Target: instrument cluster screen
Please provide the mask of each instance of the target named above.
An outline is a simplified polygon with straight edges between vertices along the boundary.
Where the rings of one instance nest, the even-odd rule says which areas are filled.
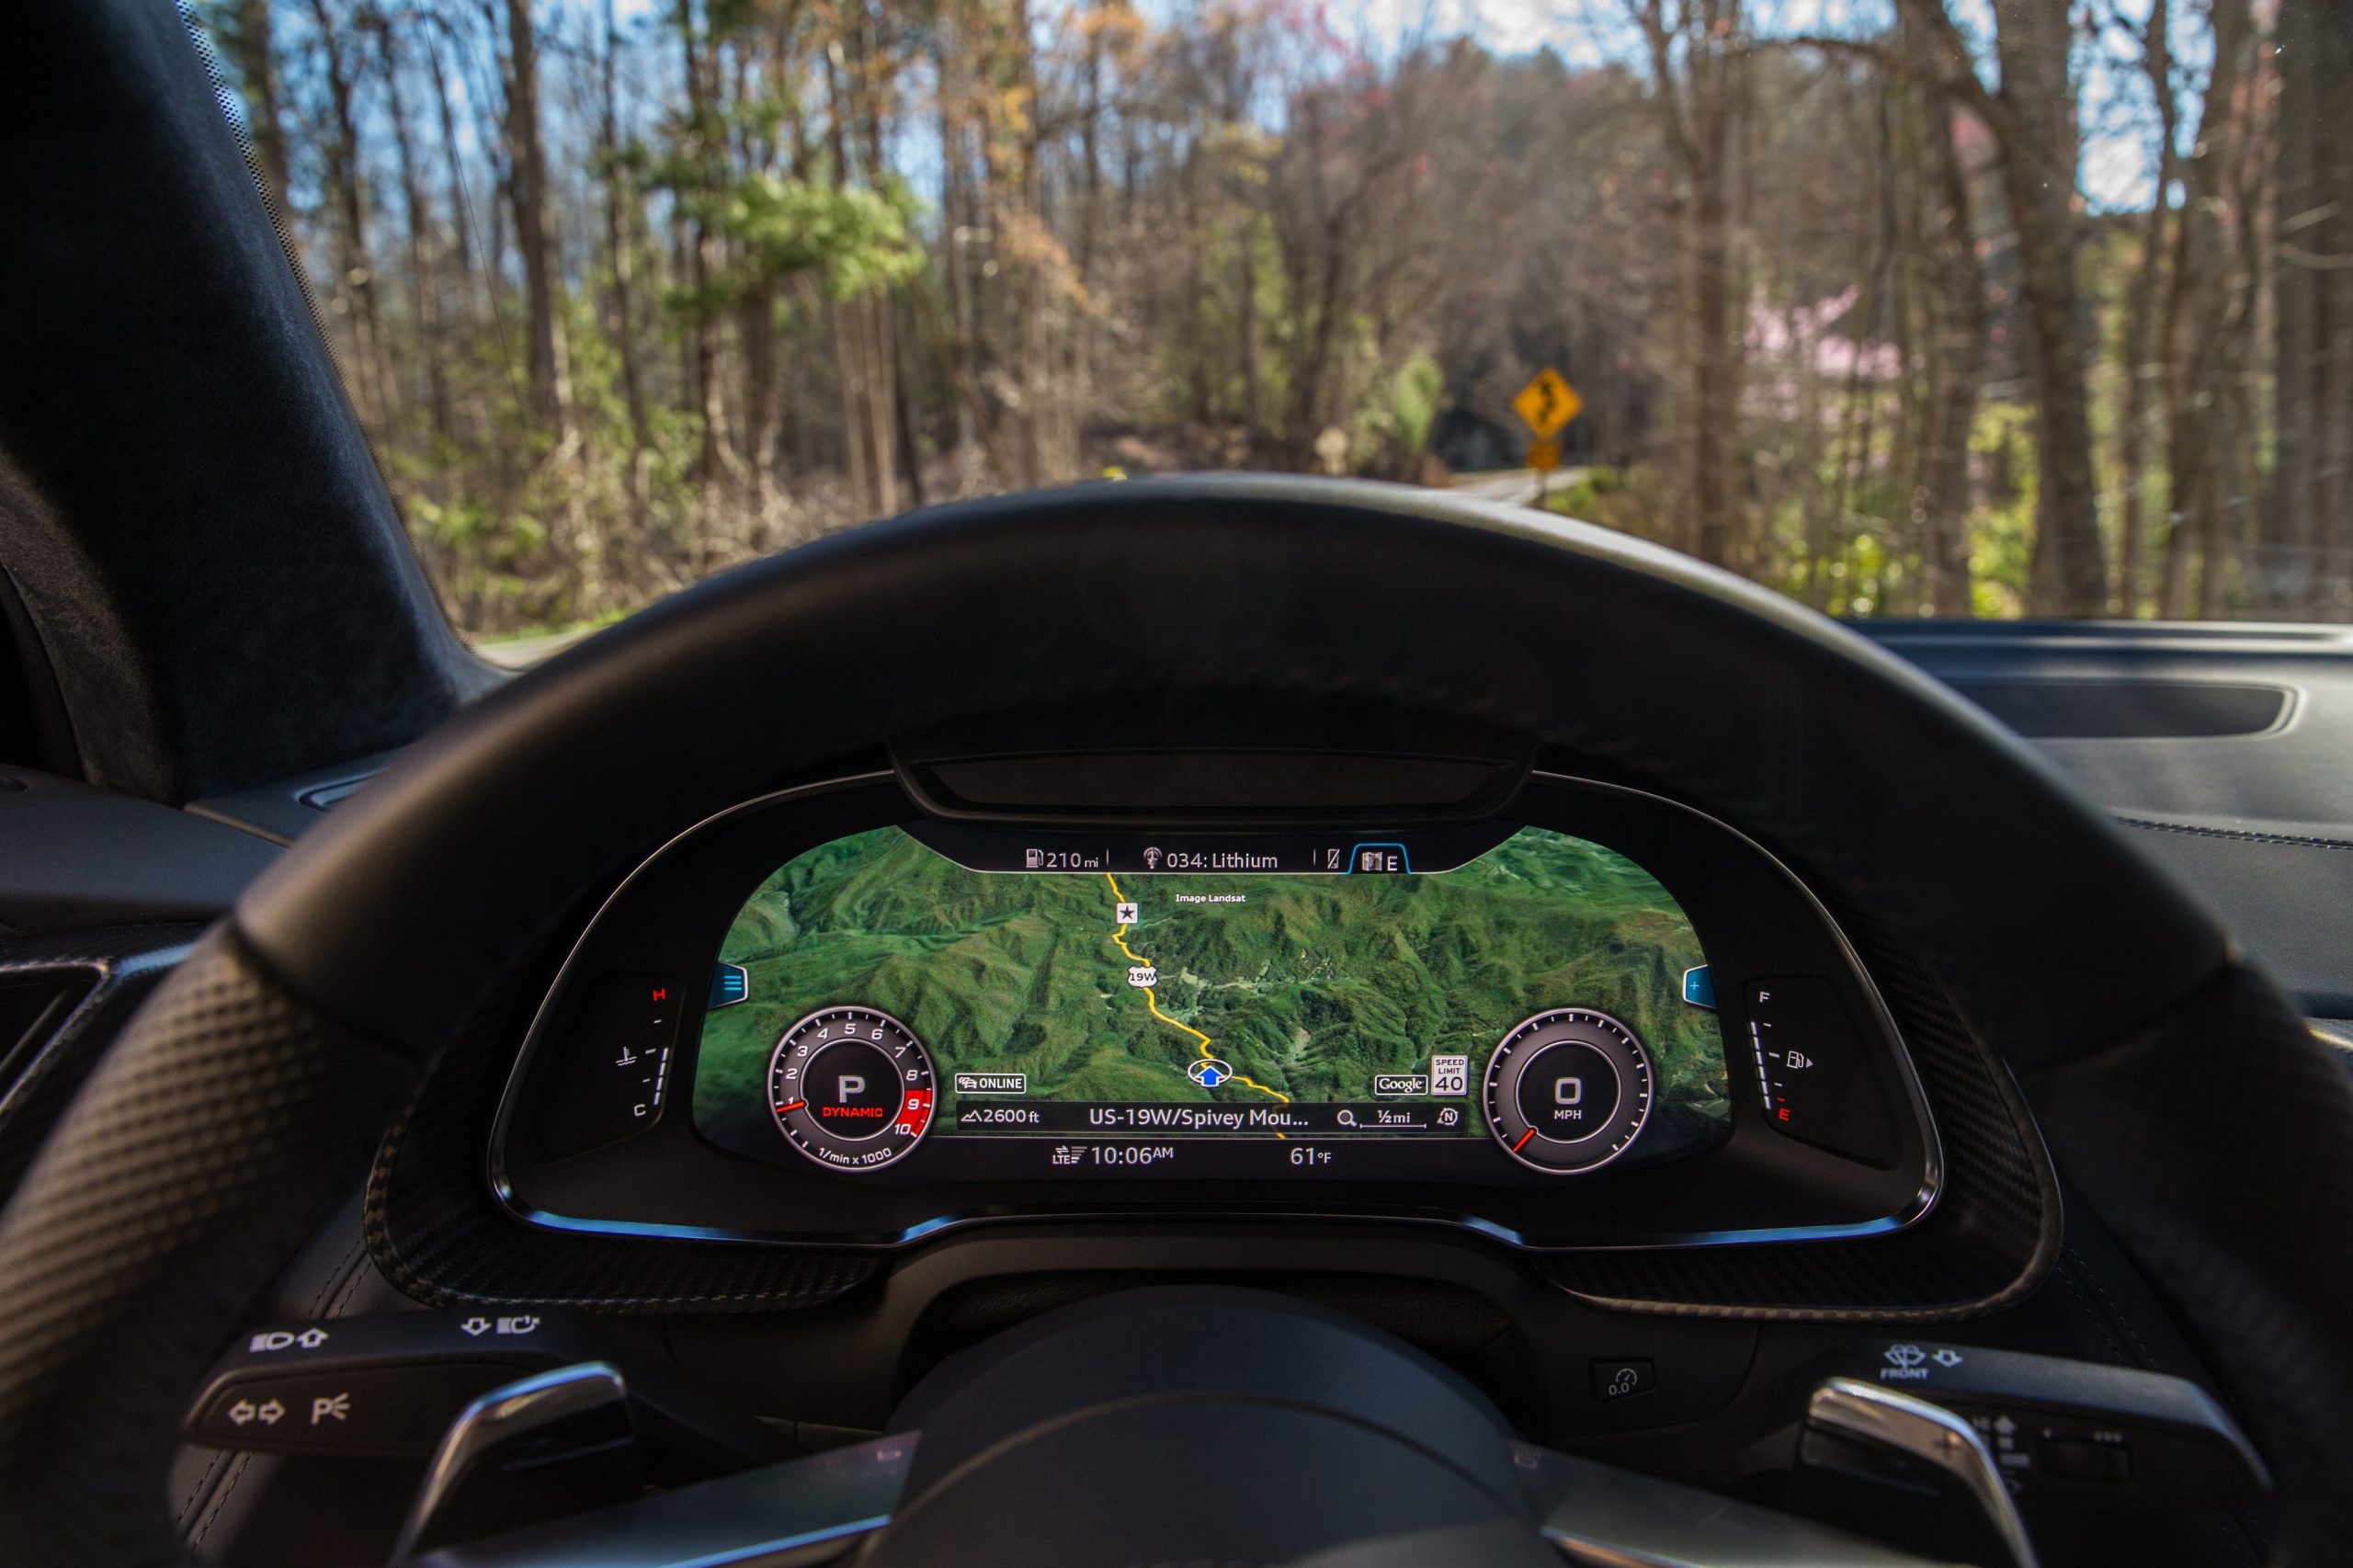
[[[692,1118],[705,1138],[732,1153],[813,1165],[853,1181],[1018,1175],[1560,1178],[1695,1152],[1721,1141],[1730,1123],[1725,1052],[1706,960],[1691,923],[1658,880],[1611,848],[1554,831],[1490,824],[1388,839],[1273,835],[1034,836],[927,821],[858,833],[802,853],[768,876],[732,921],[711,983],[693,1079]]]

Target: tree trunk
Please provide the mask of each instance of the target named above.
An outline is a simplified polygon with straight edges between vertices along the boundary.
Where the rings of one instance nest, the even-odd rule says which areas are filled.
[[[432,261],[431,216],[424,195],[401,78],[401,63],[391,25],[381,23],[378,40],[405,214],[416,355],[426,372],[428,414],[434,437],[444,443],[452,438],[454,420],[440,318],[439,282]]]
[[[861,518],[879,515],[878,484],[873,478],[866,423],[867,398],[862,340],[856,306],[836,301],[830,302],[828,312],[833,332],[837,387],[841,407],[845,460],[850,490]]]
[[[876,511],[879,516],[892,516],[900,510],[894,411],[896,401],[895,350],[888,290],[876,290],[855,303],[860,317],[868,395],[865,424],[871,443],[876,488]]]
[[[225,37],[243,87],[248,125],[263,188],[290,239],[292,233],[291,218],[287,210],[289,169],[271,20],[271,0],[237,0]]]
[[[470,326],[476,315],[476,308],[471,209],[455,127],[455,115],[438,42],[427,33],[426,54],[434,85],[450,210],[453,259],[459,285],[458,294],[461,322]]]
[[[1931,244],[1938,287],[1930,410],[1923,449],[1919,503],[1924,514],[1923,560],[1931,610],[1941,617],[1972,614],[1968,524],[1972,509],[1969,471],[1970,444],[1984,375],[1987,325],[1984,278],[1976,256],[1973,211],[1954,108],[1946,94],[1935,88],[1925,94],[1935,179]]]
[[[556,298],[560,286],[549,222],[547,166],[540,109],[537,38],[529,0],[506,0],[509,51],[506,89],[506,140],[509,162],[509,197],[525,279],[528,380],[531,417],[543,428],[556,432],[561,444],[571,442],[571,398],[566,347]]]
[[[1695,189],[1690,221],[1689,302],[1694,349],[1693,380],[1692,481],[1697,553],[1701,560],[1719,566],[1731,562],[1734,535],[1735,485],[1733,462],[1736,401],[1732,363],[1729,217],[1723,176],[1722,131],[1729,126],[1727,117],[1717,119],[1717,134],[1705,166],[1693,170]]]
[[[687,293],[688,335],[687,370],[694,411],[700,415],[701,431],[694,473],[707,490],[730,468],[732,457],[729,426],[717,373],[716,318],[708,297],[712,270],[712,240],[707,221],[699,210],[682,216],[681,257]],[[714,120],[701,52],[698,48],[693,0],[677,0],[676,16],[690,124],[685,135],[698,173],[686,205],[708,196],[708,171]]]
[[[767,534],[776,500],[775,459],[779,432],[775,318],[776,283],[765,280],[746,286],[736,312],[737,335],[742,368],[744,460],[749,482],[755,529],[761,535],[756,548],[768,548]]]
[[[2107,574],[2099,533],[2086,369],[2090,352],[2075,267],[2079,225],[2074,203],[2079,136],[2068,66],[2071,40],[2069,7],[2040,0],[2000,6],[1996,45],[2002,74],[2001,101],[2008,112],[1995,127],[2002,146],[2005,191],[2017,237],[2037,412],[2038,458],[2037,530],[2029,598],[2032,613],[2095,617],[2109,609]]]
[[[2118,419],[2120,484],[2117,571],[2118,612],[2127,619],[2137,616],[2143,600],[2142,561],[2148,537],[2144,517],[2146,454],[2147,394],[2152,376],[2152,333],[2164,278],[2169,191],[2173,181],[2177,119],[2168,32],[2168,0],[2153,0],[2144,30],[2143,65],[2158,111],[2158,164],[2154,199],[2143,224],[2141,258],[2128,286],[2122,333],[2122,375]]]
[[[877,288],[865,301],[870,389],[869,421],[878,478],[878,510],[887,517],[902,509],[900,476],[903,464],[911,468],[916,460],[899,372],[900,353],[892,290]],[[872,187],[883,178],[890,165],[881,118],[885,83],[876,79],[877,64],[862,31],[853,61],[854,102],[861,107],[866,182]],[[913,479],[918,494],[921,481]]]
[[[2281,84],[2278,118],[2281,142],[2272,284],[2277,303],[2273,410],[2278,446],[2266,540],[2268,601],[2283,611],[2339,619],[2353,618],[2353,141],[2342,132],[2344,85],[2353,79],[2353,0],[2282,0],[2276,29]]]
[[[1103,110],[1102,73],[1103,37],[1100,26],[1087,28],[1083,67],[1084,92],[1080,123],[1080,157],[1072,317],[1063,349],[1063,381],[1061,402],[1064,413],[1063,461],[1074,465],[1078,447],[1077,429],[1082,411],[1094,405],[1094,331],[1098,237],[1102,202],[1100,137]]]
[[[2222,211],[2236,199],[2235,169],[2240,141],[2240,91],[2254,38],[2245,0],[2214,0],[2214,51],[2195,148],[2181,168],[2186,198],[2177,233],[2165,334],[2170,509],[2177,547],[2169,540],[2165,614],[2176,617],[2191,610],[2210,619],[2222,614],[2231,565],[2231,505],[2225,469],[2229,449],[2223,415],[2244,299],[2234,284]],[[2199,557],[2195,594],[2188,582],[2191,547]]]
[[[885,299],[892,329],[892,415],[898,446],[899,464],[905,476],[909,506],[920,508],[927,504],[917,429],[909,390],[908,347],[915,335],[907,323],[903,296],[895,291]]]
[[[650,533],[651,428],[636,337],[633,278],[634,226],[630,220],[631,198],[620,162],[619,108],[616,69],[619,42],[614,0],[604,0],[599,145],[604,156],[604,205],[610,316],[609,329],[616,349],[631,438],[629,490],[632,532],[643,550]]]
[[[1706,562],[1726,565],[1733,557],[1738,501],[1736,428],[1742,342],[1735,331],[1730,193],[1732,136],[1743,68],[1740,0],[1705,0],[1681,7],[1671,21],[1659,0],[1647,0],[1638,17],[1652,63],[1651,93],[1685,187],[1679,320],[1682,368],[1688,387],[1687,455],[1691,551]]]
[[[1244,386],[1243,421],[1252,449],[1256,450],[1264,440],[1264,398],[1256,305],[1256,277],[1253,245],[1255,232],[1252,214],[1244,214],[1236,246],[1236,278],[1237,310]]]
[[[942,175],[941,265],[948,297],[949,332],[944,347],[954,399],[954,449],[961,456],[980,438],[976,412],[979,399],[970,381],[968,347],[974,342],[974,283],[970,255],[976,221],[969,160],[969,120],[965,107],[966,77],[944,28],[936,54],[938,125]]]
[[[894,467],[888,418],[887,373],[880,359],[870,301],[861,299],[835,302],[831,309],[843,411],[844,435],[854,489],[863,517],[880,517],[895,510]],[[828,108],[827,131],[834,179],[847,186],[851,171],[847,127],[853,108],[834,51],[822,56]]]
[[[1188,352],[1188,408],[1191,419],[1198,425],[1210,425],[1217,412],[1213,400],[1206,319],[1209,292],[1204,274],[1201,240],[1205,217],[1200,191],[1204,156],[1197,137],[1187,151],[1179,180],[1185,260],[1183,305]],[[1301,296],[1294,291],[1295,307]]]
[[[333,136],[327,153],[327,176],[341,229],[338,291],[347,290],[354,326],[354,391],[373,437],[381,441],[397,418],[395,404],[384,375],[382,354],[383,326],[376,278],[368,244],[368,209],[355,115],[351,67],[324,0],[310,0],[324,55]]]

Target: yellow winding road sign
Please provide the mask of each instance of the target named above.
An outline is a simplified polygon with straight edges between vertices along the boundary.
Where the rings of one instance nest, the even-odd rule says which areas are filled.
[[[1513,408],[1540,439],[1549,438],[1577,415],[1583,406],[1581,397],[1556,369],[1548,367],[1537,374],[1513,399]],[[1530,467],[1538,466],[1531,457]]]

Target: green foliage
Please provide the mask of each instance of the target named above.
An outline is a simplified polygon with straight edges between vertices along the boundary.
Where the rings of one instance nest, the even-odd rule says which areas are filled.
[[[1976,614],[1987,616],[2017,616],[2026,605],[2035,526],[2036,491],[2033,408],[2017,403],[1989,403],[1980,407],[1970,441],[1972,461],[1985,475],[1981,506],[1972,532],[1972,569]]]
[[[1672,520],[1665,497],[1663,476],[1654,465],[1641,464],[1627,470],[1593,468],[1577,483],[1556,485],[1546,491],[1545,508],[1559,515],[1616,529],[1657,542],[1671,542]]]
[[[1443,405],[1444,383],[1442,369],[1429,354],[1416,349],[1392,373],[1376,381],[1356,420],[1358,449],[1381,454],[1379,465],[1396,477],[1409,477],[1408,465],[1427,449],[1429,436]]]
[[[762,172],[736,180],[715,207],[716,228],[741,244],[741,260],[730,281],[733,288],[778,281],[812,270],[821,274],[827,292],[836,300],[848,300],[910,281],[924,270],[927,260],[910,233],[916,204],[903,182],[894,180],[882,190],[851,187]]]
[[[1564,516],[1599,521],[1612,507],[1612,498],[1628,494],[1631,483],[1625,472],[1615,468],[1599,467],[1588,469],[1576,483],[1552,493],[1548,499],[1549,508]]]

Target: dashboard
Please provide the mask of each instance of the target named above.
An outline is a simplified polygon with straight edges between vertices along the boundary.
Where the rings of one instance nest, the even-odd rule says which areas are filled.
[[[897,769],[837,778],[749,801],[678,835],[628,875],[590,921],[537,1012],[494,1120],[487,1175],[501,1204],[529,1224],[558,1231],[861,1247],[898,1247],[954,1226],[1017,1219],[1279,1213],[1451,1224],[1528,1249],[1697,1245],[1897,1232],[1929,1213],[1941,1186],[1939,1142],[1904,1039],[1853,948],[1820,903],[1766,851],[1706,813],[1625,785],[1529,769],[1440,808],[1289,821],[993,820]]]

